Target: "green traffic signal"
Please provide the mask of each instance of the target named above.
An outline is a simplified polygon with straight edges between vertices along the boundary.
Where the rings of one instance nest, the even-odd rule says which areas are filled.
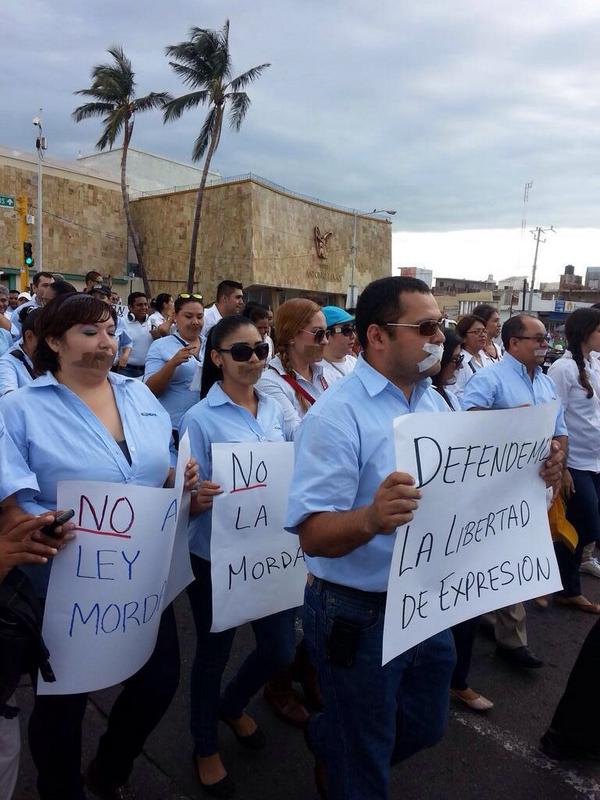
[[[31,242],[23,242],[23,259],[25,267],[33,267],[34,263],[32,244]]]

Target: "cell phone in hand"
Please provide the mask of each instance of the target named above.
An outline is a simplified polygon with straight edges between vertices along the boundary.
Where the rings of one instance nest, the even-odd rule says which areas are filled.
[[[42,527],[41,532],[50,537],[56,538],[56,532],[57,528],[71,519],[75,514],[74,509],[68,509],[56,516],[55,520],[51,523]]]

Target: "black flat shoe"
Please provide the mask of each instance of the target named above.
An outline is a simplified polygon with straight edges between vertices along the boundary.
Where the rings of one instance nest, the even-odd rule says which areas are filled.
[[[545,664],[542,660],[538,658],[530,651],[528,647],[524,646],[512,649],[503,647],[497,645],[496,652],[499,657],[516,667],[527,669],[536,669],[540,668]]]
[[[224,800],[234,797],[236,790],[236,785],[232,778],[227,774],[220,780],[212,784],[205,784],[200,778],[195,753],[192,757],[195,776],[198,783],[203,792],[207,795]]]
[[[266,745],[266,738],[263,732],[258,725],[256,729],[252,734],[246,735],[242,735],[238,734],[231,720],[223,715],[221,714],[219,719],[229,727],[240,744],[247,749],[257,751],[263,749]]]

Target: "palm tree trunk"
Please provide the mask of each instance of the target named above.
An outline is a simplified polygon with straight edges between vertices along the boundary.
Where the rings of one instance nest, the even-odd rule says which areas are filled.
[[[138,265],[143,283],[145,293],[150,300],[151,296],[150,286],[142,256],[139,237],[133,223],[131,215],[126,178],[126,166],[128,149],[133,130],[133,124],[126,120],[124,134],[121,164],[121,186],[123,201],[123,205],[126,219],[128,234],[132,240],[138,261]]]
[[[197,244],[200,226],[202,204],[204,191],[210,164],[219,140],[223,115],[223,109],[221,106],[217,112],[214,129],[211,134],[211,140],[205,161],[200,184],[197,191],[191,235],[190,254],[188,269],[187,290],[190,294],[194,292],[194,288],[196,273],[196,260]]]

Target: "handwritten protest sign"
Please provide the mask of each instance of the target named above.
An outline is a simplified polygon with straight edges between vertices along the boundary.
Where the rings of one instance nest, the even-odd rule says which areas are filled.
[[[183,589],[194,580],[190,559],[188,535],[188,526],[191,496],[189,492],[184,492],[185,468],[191,457],[189,434],[186,430],[179,443],[175,482],[175,490],[179,505],[174,543],[169,576],[165,593],[165,606],[172,602]]]
[[[293,444],[284,442],[212,444],[213,479],[224,491],[213,500],[211,544],[211,566],[213,609],[212,631],[218,632],[302,604],[306,573],[303,554],[296,536],[284,531],[284,519],[293,466]]]
[[[443,629],[483,613],[561,589],[561,584],[548,525],[545,486],[539,475],[541,464],[547,456],[557,413],[556,403],[506,410],[441,414],[428,413],[405,415],[394,421],[397,470],[413,474],[423,496],[412,521],[397,530],[388,586],[383,645],[383,664]]]
[[[46,683],[39,676],[38,689],[39,694],[68,694],[97,690],[120,682],[134,673],[147,661],[155,645],[160,618],[164,605],[177,519],[178,501],[176,490],[107,483],[68,481],[58,483],[57,507],[74,509],[78,537],[55,557],[50,577],[43,624],[43,636],[49,650],[56,683]]]

